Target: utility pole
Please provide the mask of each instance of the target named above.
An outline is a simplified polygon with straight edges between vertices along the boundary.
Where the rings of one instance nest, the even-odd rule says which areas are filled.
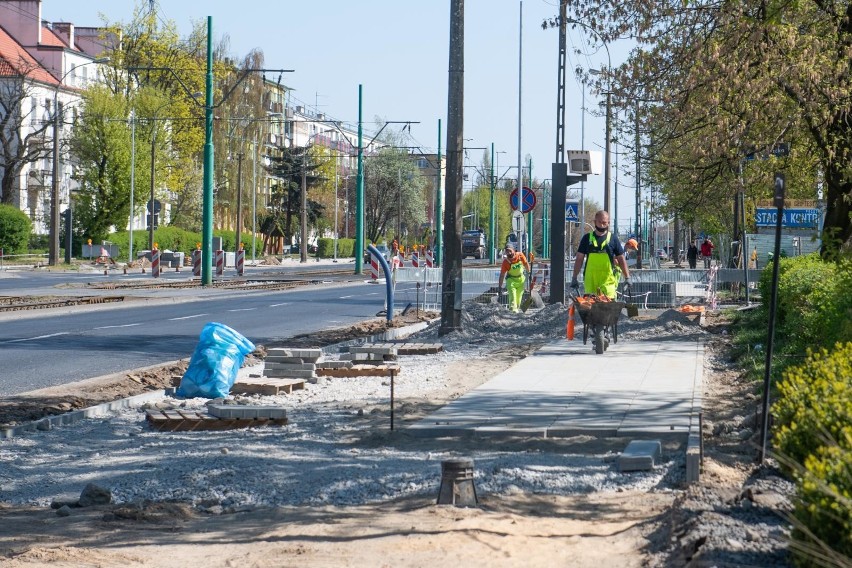
[[[640,154],[641,150],[640,145],[640,132],[639,103],[637,99],[635,106],[635,146],[636,158],[635,169],[636,173],[635,178],[635,198],[636,220],[635,225],[636,239],[638,243],[636,269],[642,269],[642,257],[644,246],[640,231],[641,207],[641,185]]]
[[[495,153],[494,148],[494,144],[492,141],[491,148],[490,175],[490,197],[489,220],[489,263],[493,265],[496,261],[496,252],[495,248],[496,242],[495,211],[495,184],[494,161]]]
[[[149,238],[149,250],[153,252],[154,244],[154,240],[155,220],[157,219],[158,211],[156,206],[155,193],[155,166],[156,148],[155,144],[157,131],[156,122],[153,122],[153,129],[151,139],[151,156],[150,179],[150,209]]]
[[[357,275],[362,273],[363,267],[363,252],[365,248],[364,231],[364,179],[363,156],[363,134],[362,111],[362,85],[359,83],[358,94],[359,92],[358,113],[358,143],[356,185],[356,208],[355,231],[355,268],[354,273]]]
[[[238,155],[237,201],[236,207],[237,213],[235,234],[236,232],[235,245],[235,254],[238,253],[241,247],[241,240],[243,227],[242,210],[242,192],[241,188],[242,174],[242,164],[244,155],[241,151]]]
[[[603,209],[609,212],[610,200],[610,174],[611,154],[610,150],[611,130],[611,92],[609,89],[606,94],[606,114],[605,123],[606,139],[605,144],[604,189],[604,205]],[[611,68],[607,71],[611,74]]]
[[[438,119],[438,134],[437,157],[438,168],[437,179],[437,190],[435,209],[435,216],[436,222],[434,259],[436,268],[443,266],[443,248],[444,198],[442,152],[442,124],[441,119]]]
[[[464,70],[464,0],[451,0],[449,44],[447,160],[447,206],[444,224],[446,261],[443,267],[442,280],[443,285],[441,319],[439,330],[439,336],[461,329],[462,293],[461,220],[463,169]]]
[[[300,214],[301,222],[300,237],[301,241],[300,246],[300,263],[307,263],[307,239],[308,235],[307,224],[307,190],[306,175],[307,165],[308,151],[307,147],[302,157],[301,201]],[[356,253],[356,259],[361,255]]]

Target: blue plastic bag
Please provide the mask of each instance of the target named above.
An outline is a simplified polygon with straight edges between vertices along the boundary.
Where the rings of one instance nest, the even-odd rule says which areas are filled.
[[[190,398],[198,397],[207,398],[222,398],[227,397],[246,355],[252,352],[255,348],[254,344],[235,330],[223,324],[212,322],[205,325],[200,335],[200,339],[176,393],[179,397]]]

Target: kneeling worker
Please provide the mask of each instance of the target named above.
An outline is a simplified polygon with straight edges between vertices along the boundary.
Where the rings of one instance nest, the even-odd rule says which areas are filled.
[[[508,296],[508,306],[511,311],[518,312],[523,294],[525,278],[525,273],[530,272],[530,267],[524,253],[516,252],[512,244],[505,245],[505,256],[502,263],[498,284],[498,289],[502,289],[505,277]]]
[[[579,290],[578,276],[585,260],[584,279],[584,289],[587,294],[599,294],[615,300],[618,281],[616,263],[624,277],[625,293],[630,295],[629,270],[624,257],[624,249],[618,238],[609,231],[609,214],[602,210],[596,213],[594,220],[594,229],[582,237],[579,245],[573,270],[573,275],[570,287]]]

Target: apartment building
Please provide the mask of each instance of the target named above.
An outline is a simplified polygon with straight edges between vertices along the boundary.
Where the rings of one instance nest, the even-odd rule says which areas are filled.
[[[63,144],[54,145],[54,123],[56,108],[60,109],[59,141],[67,139],[69,126],[73,123],[82,91],[98,77],[99,65],[97,59],[116,38],[101,39],[103,29],[90,27],[79,27],[67,22],[50,23],[42,20],[42,0],[0,0],[0,98],[16,117],[9,124],[0,145],[0,200],[24,210],[32,219],[35,234],[45,234],[49,232],[54,176],[58,187],[58,212],[68,207],[70,193],[76,184],[73,180],[74,167],[67,158]],[[58,175],[54,175],[54,161],[58,156]]]

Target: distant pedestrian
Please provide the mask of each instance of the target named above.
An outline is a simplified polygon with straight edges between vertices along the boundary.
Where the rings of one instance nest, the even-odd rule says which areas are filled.
[[[698,249],[693,240],[690,244],[687,251],[687,258],[690,269],[695,269],[697,265]]]
[[[702,258],[704,262],[704,268],[709,269],[711,265],[712,252],[715,247],[709,237],[706,237],[703,242],[700,250]]]

